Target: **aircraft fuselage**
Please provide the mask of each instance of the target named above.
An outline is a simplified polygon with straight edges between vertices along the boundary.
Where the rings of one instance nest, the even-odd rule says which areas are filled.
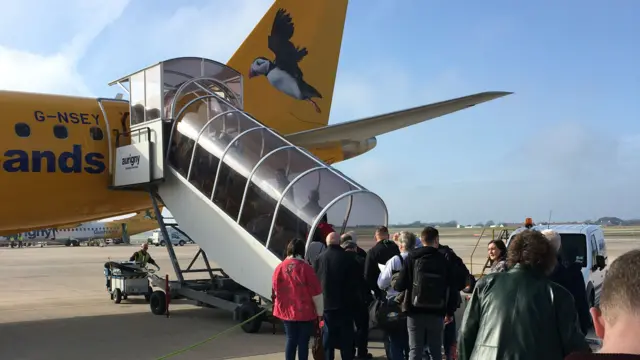
[[[129,105],[125,102],[103,102],[107,116],[106,120],[96,99],[55,95],[0,91],[0,106],[3,110],[2,137],[0,148],[2,154],[0,179],[4,186],[4,206],[0,206],[0,235],[4,235],[61,225],[90,221],[143,210],[152,206],[149,195],[141,192],[112,191],[108,189],[111,179],[109,168],[110,157],[109,144],[115,149],[114,129],[122,130],[122,124],[128,125]]]

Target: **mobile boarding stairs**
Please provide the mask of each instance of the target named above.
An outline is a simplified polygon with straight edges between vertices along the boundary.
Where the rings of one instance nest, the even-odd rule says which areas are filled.
[[[130,120],[128,129],[109,130],[110,157],[109,166],[113,189],[149,191],[163,236],[169,238],[159,210],[158,199],[168,208],[179,225],[200,247],[199,255],[214,262],[221,268],[196,270],[182,270],[169,241],[166,246],[178,280],[169,283],[170,295],[192,299],[200,303],[232,311],[237,319],[246,319],[259,312],[270,302],[272,290],[271,279],[274,270],[283,258],[288,241],[297,236],[306,239],[308,245],[321,218],[325,215],[340,233],[357,226],[387,225],[387,209],[382,199],[266,126],[243,110],[243,77],[239,72],[223,64],[208,59],[188,57],[167,60],[112,82],[121,86],[129,95]],[[185,281],[184,274],[195,271],[209,272],[209,279]],[[157,283],[159,289],[152,294],[152,305],[165,298],[163,283]],[[108,102],[127,102],[119,99],[98,99],[106,119]],[[257,331],[265,317],[242,327],[249,332]]]

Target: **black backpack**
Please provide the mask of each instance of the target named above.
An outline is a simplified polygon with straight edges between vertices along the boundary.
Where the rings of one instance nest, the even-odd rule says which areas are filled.
[[[451,282],[456,290],[459,291],[463,290],[467,285],[467,283],[471,275],[468,269],[461,258],[457,256],[454,251],[450,248],[446,246],[440,246],[439,248],[441,252],[445,257],[450,264],[452,272],[451,277],[452,277]]]
[[[413,281],[411,297],[411,304],[414,308],[426,310],[442,311],[446,309],[447,304],[449,297],[451,277],[450,270],[450,265],[444,255],[439,252],[435,252],[416,259],[415,258],[414,264]]]

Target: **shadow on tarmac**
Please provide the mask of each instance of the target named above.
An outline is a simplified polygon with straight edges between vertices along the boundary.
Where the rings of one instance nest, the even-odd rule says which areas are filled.
[[[172,311],[170,318],[153,315],[149,312],[120,315],[110,315],[0,324],[0,358],[16,360],[36,360],[47,359],[84,360],[89,359],[96,360],[120,358],[141,359],[155,359],[186,347],[193,345],[235,325],[228,312],[216,309],[199,308]],[[275,353],[284,351],[285,338],[281,327],[277,327],[276,334],[272,334],[272,324],[264,323],[260,332],[253,334],[246,334],[239,327],[199,347],[170,358],[173,359],[219,359]]]

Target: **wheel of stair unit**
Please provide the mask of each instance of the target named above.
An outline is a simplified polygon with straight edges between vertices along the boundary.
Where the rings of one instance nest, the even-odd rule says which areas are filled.
[[[160,242],[160,246],[166,246],[166,242],[164,240]]]
[[[147,303],[151,302],[150,301],[151,296],[153,292],[153,289],[150,287],[148,287],[148,290],[146,294],[144,294],[144,298]]]
[[[154,315],[164,315],[166,312],[166,296],[163,291],[157,290],[152,293],[150,297],[149,302],[151,310]]]
[[[245,324],[241,325],[242,330],[247,333],[255,333],[259,331],[261,327],[264,317],[260,316],[246,323],[243,323],[247,320],[253,317],[263,310],[254,302],[247,302],[242,304],[238,310],[240,322]]]
[[[178,244],[180,245],[178,246],[184,246],[185,245],[185,241],[184,240],[180,240]]]
[[[115,289],[112,294],[112,300],[117,304],[121,303],[122,299],[122,293],[120,289]]]

